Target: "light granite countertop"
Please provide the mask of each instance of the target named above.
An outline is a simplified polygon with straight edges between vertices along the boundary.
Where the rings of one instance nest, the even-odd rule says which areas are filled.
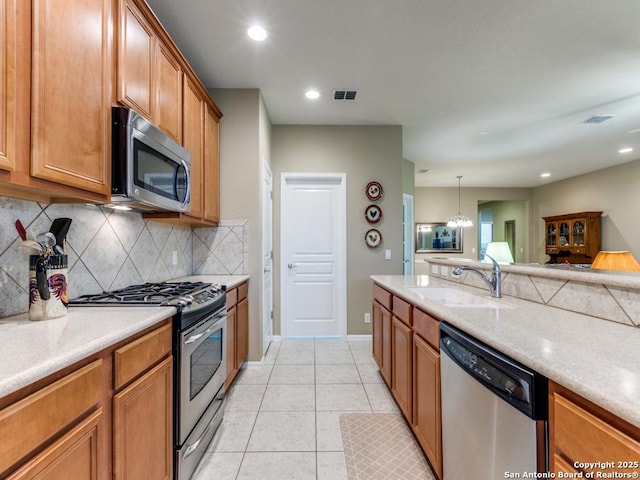
[[[0,398],[30,384],[123,340],[176,314],[174,307],[82,307],[72,306],[65,317],[50,320],[30,321],[27,313],[5,318],[0,320]]]
[[[175,315],[176,311],[174,307],[139,307],[70,306],[67,316],[61,318],[41,321],[29,321],[27,313],[0,319],[0,398],[47,376],[133,335],[167,318]],[[229,290],[250,279],[248,275],[190,275],[173,281],[199,281],[226,285]]]
[[[249,280],[249,275],[214,275],[202,274],[200,275],[193,275],[182,277],[172,281],[181,281],[204,282],[221,284],[226,286],[228,291],[244,282]]]
[[[439,319],[444,320],[498,350],[635,425],[640,426],[640,329],[511,297],[492,299],[487,291],[460,285],[426,275],[406,276],[381,276],[371,276],[373,281]],[[484,296],[509,308],[451,308],[435,301],[428,300],[409,289],[416,286],[453,288]]]

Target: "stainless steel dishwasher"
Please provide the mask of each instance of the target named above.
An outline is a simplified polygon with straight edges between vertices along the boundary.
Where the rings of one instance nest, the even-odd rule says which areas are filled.
[[[522,478],[518,477],[507,477],[505,473],[522,473],[546,472],[548,464],[547,429],[548,410],[547,405],[548,382],[546,378],[448,324],[442,322],[440,328],[443,463],[443,480],[495,480],[501,478]]]

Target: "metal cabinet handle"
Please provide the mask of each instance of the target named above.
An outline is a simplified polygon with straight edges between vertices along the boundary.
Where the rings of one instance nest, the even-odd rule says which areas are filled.
[[[289,269],[294,269],[292,268],[297,267],[297,264],[295,263],[289,263],[288,266]]]

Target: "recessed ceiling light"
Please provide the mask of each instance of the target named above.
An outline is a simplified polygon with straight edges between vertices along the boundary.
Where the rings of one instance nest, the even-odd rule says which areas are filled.
[[[551,176],[552,175],[548,172],[543,172],[540,176],[543,178],[547,178]]]
[[[640,133],[640,128],[638,128],[628,131],[629,135],[630,134]]]
[[[311,89],[313,90],[308,90],[305,94],[306,98],[311,99],[316,99],[320,97],[320,95],[318,91]]]
[[[267,38],[267,34],[266,30],[262,27],[258,25],[252,25],[247,31],[248,36],[252,39],[256,41],[262,41],[266,39]]]
[[[624,154],[629,153],[633,151],[633,148],[629,147],[625,147],[627,148],[623,148],[618,151],[620,154]]]
[[[478,134],[482,136],[487,135],[488,135],[489,132],[485,131],[480,131]]]

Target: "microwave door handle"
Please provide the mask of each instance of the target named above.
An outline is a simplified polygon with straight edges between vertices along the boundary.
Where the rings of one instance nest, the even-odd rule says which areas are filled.
[[[181,160],[181,164],[185,171],[186,177],[186,192],[184,201],[182,203],[182,207],[186,207],[190,203],[191,183],[190,170],[190,166],[185,160]]]

